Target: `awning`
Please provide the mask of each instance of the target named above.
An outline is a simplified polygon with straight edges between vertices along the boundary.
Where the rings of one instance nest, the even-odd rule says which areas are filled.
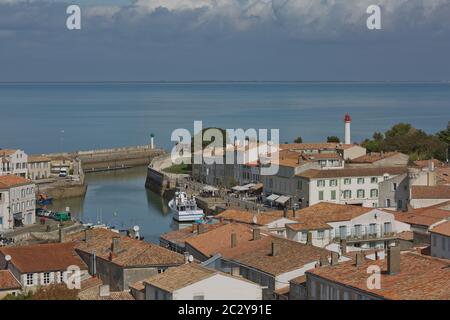
[[[237,191],[248,191],[249,189],[248,187],[244,186],[236,186],[232,188],[232,190]]]
[[[274,201],[280,204],[284,204],[291,199],[289,198],[291,197],[285,196],[280,196],[279,198]]]
[[[267,197],[266,196],[266,200],[270,201],[274,201],[280,197],[279,195],[273,194],[271,195]]]
[[[208,185],[207,185],[203,187],[203,190],[209,192],[214,192],[218,191],[218,188]]]
[[[263,184],[261,183],[257,183],[259,184],[256,184],[250,189],[254,190],[258,190],[263,188]]]

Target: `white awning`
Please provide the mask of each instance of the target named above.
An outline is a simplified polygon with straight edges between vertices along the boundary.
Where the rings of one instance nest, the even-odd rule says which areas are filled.
[[[244,186],[236,186],[232,188],[232,190],[237,191],[248,191],[249,189],[248,187]]]
[[[273,194],[271,195],[267,197],[266,196],[266,200],[270,201],[274,201],[280,197],[279,195]]]
[[[291,197],[285,196],[280,196],[279,198],[274,201],[281,204],[284,204],[291,199],[289,198]]]
[[[218,191],[218,188],[208,185],[207,185],[203,187],[203,190],[209,192],[214,192]]]

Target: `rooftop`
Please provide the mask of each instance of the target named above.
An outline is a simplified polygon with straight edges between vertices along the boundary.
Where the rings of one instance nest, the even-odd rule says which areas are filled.
[[[0,176],[0,189],[3,188],[8,188],[16,186],[24,185],[32,183],[32,181],[28,179],[19,176],[13,175],[3,175],[5,176]]]
[[[395,215],[395,219],[402,222],[409,224],[415,225],[419,225],[429,227],[442,220],[450,217],[450,211],[437,208],[433,207],[424,207],[426,208],[412,209],[406,212],[398,212],[392,213]]]
[[[0,291],[4,290],[8,290],[21,289],[21,285],[19,282],[13,275],[9,270],[0,270]]]
[[[279,210],[275,211],[255,213],[255,212],[239,210],[230,209],[226,210],[215,216],[217,218],[222,218],[225,220],[239,222],[248,224],[265,225],[284,217],[284,212]],[[288,218],[292,217],[291,211],[288,211]]]
[[[87,269],[87,267],[74,250],[74,243],[58,243],[40,244],[23,246],[9,247],[4,247],[0,248],[0,255],[11,255],[11,263],[22,273],[28,273],[54,271],[66,270],[69,266],[74,265],[78,266],[83,270]]]
[[[173,243],[182,244],[184,244],[186,239],[197,236],[198,234],[197,229],[197,225],[194,224],[185,228],[180,229],[167,232],[160,235],[160,238],[169,241]],[[221,226],[223,224],[217,223],[213,223],[215,224],[203,224],[204,232],[207,232],[213,229]]]
[[[148,284],[161,289],[168,292],[172,292],[200,281],[208,278],[214,275],[219,273],[218,271],[204,267],[194,263],[188,263],[174,268],[170,268],[163,273],[152,276],[144,280],[144,285]]]
[[[437,185],[435,186],[412,186],[411,189],[411,195],[412,199],[450,199],[450,185]]]
[[[355,158],[351,160],[351,163],[374,163],[374,162],[401,154],[400,152],[387,152],[383,153],[374,152]]]
[[[377,168],[353,168],[335,169],[323,170],[313,169],[307,170],[296,175],[297,176],[309,179],[326,178],[353,177],[360,177],[375,176],[373,177],[383,176],[384,174],[395,175],[406,173],[407,171],[406,167],[381,167]]]
[[[117,265],[124,267],[151,266],[163,266],[178,265],[184,263],[184,256],[159,246],[125,236],[111,230],[100,228],[95,228],[80,232],[66,238],[74,240],[76,249],[90,254],[91,252],[95,250],[97,257],[111,261]],[[112,238],[119,238],[119,248],[117,253],[112,253]],[[86,233],[88,237],[87,242],[85,238]]]
[[[276,237],[271,235],[265,238],[271,241],[265,241],[265,245],[250,251],[234,257],[232,260],[237,262],[242,265],[248,266],[266,273],[275,276],[301,268],[307,264],[319,261],[321,256],[330,253],[328,250],[313,246],[304,244],[283,238]],[[272,241],[278,246],[278,254],[274,256],[272,253]]]
[[[29,156],[28,157],[28,161],[29,163],[38,162],[48,162],[52,160],[49,157],[37,155],[31,155]]]
[[[440,259],[428,257],[412,253],[401,254],[400,265],[400,273],[392,275],[387,274],[387,260],[365,261],[360,267],[356,267],[354,263],[350,261],[341,263],[335,266],[328,266],[307,271],[307,276],[310,274],[353,288],[366,292],[381,298],[397,300],[446,300],[450,299],[450,273],[449,262]],[[371,265],[377,265],[381,267],[381,289],[367,289],[367,268]]]
[[[431,229],[430,232],[436,233],[442,235],[449,237],[450,237],[450,221],[446,221],[446,222],[441,223]]]

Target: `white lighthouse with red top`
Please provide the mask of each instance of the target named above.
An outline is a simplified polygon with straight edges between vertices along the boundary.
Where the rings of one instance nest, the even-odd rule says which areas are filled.
[[[344,120],[345,122],[345,139],[344,143],[347,144],[351,144],[351,133],[350,129],[351,119],[350,115],[347,113],[345,116]]]

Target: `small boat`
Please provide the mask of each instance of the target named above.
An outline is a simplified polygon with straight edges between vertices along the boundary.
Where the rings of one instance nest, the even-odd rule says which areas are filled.
[[[38,205],[43,206],[51,204],[53,200],[53,198],[48,196],[49,195],[43,194],[39,194],[39,197],[37,201]]]
[[[175,197],[168,204],[170,208],[174,213],[174,220],[181,222],[194,222],[203,219],[204,215],[204,211],[198,208],[196,203],[195,196],[188,197],[186,193],[181,191],[175,193]]]

